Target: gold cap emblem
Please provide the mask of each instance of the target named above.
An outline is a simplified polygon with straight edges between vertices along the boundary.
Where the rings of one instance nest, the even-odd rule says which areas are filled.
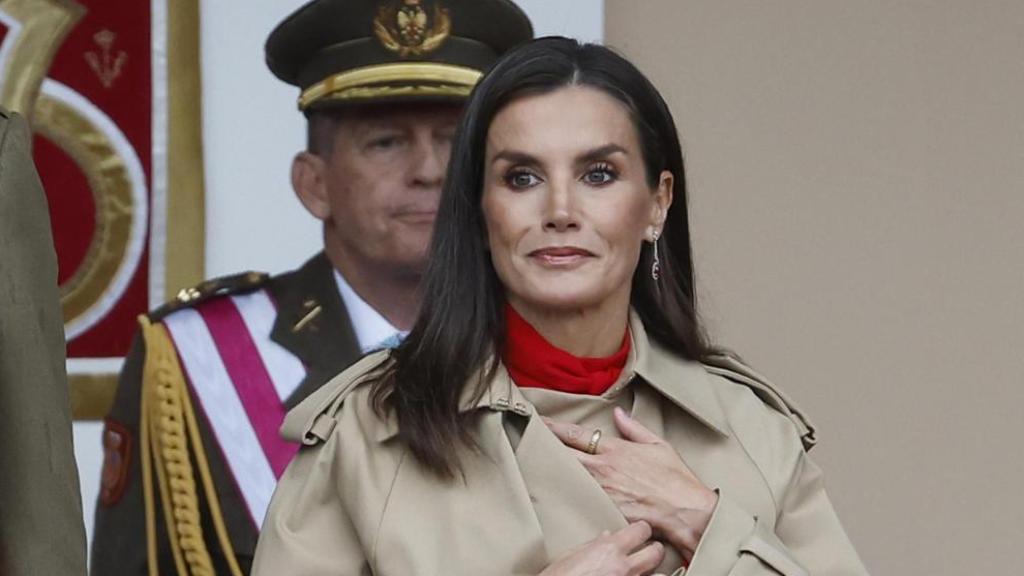
[[[439,3],[435,3],[432,17],[423,9],[422,0],[392,0],[380,6],[374,22],[374,33],[385,48],[396,53],[401,57],[417,57],[435,50],[440,47],[449,36],[451,28],[451,21],[449,10],[441,7]]]

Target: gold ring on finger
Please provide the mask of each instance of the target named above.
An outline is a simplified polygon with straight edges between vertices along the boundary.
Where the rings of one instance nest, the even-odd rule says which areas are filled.
[[[598,427],[593,433],[590,438],[589,442],[586,448],[586,452],[594,456],[597,453],[598,445],[602,435],[602,431]]]

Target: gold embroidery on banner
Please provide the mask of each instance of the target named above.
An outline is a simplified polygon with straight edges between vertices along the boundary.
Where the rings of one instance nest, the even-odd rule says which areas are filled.
[[[85,60],[96,74],[101,83],[105,88],[110,89],[121,73],[128,56],[123,50],[119,51],[116,56],[112,56],[111,50],[117,34],[108,29],[104,29],[93,35],[94,42],[99,46],[101,53],[89,52],[84,54]]]
[[[435,50],[440,47],[449,36],[451,29],[451,18],[448,10],[435,3],[432,22],[422,7],[422,0],[402,0],[398,2],[392,1],[378,8],[378,13],[374,21],[374,33],[383,46],[390,51],[398,53],[400,57],[418,57]]]
[[[135,208],[132,193],[132,185],[125,163],[108,137],[77,110],[46,95],[41,95],[35,105],[35,131],[63,149],[86,175],[96,208],[95,219],[95,232],[83,262],[71,277],[61,287],[61,301],[66,323],[81,315],[97,302],[110,285],[122,261],[126,258]]]
[[[0,0],[0,10],[18,22],[20,28],[16,33],[6,66],[0,72],[0,106],[18,112],[31,119],[35,100],[54,56],[68,33],[85,13],[85,8],[71,0]],[[4,42],[12,41],[9,37]]]

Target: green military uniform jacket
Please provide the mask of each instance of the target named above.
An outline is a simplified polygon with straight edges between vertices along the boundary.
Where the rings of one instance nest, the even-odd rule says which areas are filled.
[[[149,574],[150,558],[158,558],[158,574],[198,573],[207,562],[216,574],[248,573],[259,534],[222,451],[232,447],[219,445],[204,412],[218,407],[200,407],[193,388],[188,393],[196,412],[195,422],[202,446],[189,445],[192,490],[197,506],[197,515],[186,509],[187,521],[197,523],[202,535],[199,545],[190,539],[194,526],[177,523],[172,534],[164,509],[178,504],[161,498],[158,456],[150,447],[145,420],[146,391],[155,391],[150,362],[154,361],[153,331],[173,321],[174,316],[257,290],[265,290],[277,306],[270,338],[300,360],[306,369],[306,376],[284,403],[290,409],[362,355],[334,277],[334,270],[325,255],[319,254],[297,270],[275,277],[250,274],[211,281],[182,293],[182,299],[150,314],[134,343],[122,371],[115,401],[106,423],[105,440],[110,439],[101,493],[97,506],[91,565],[93,576]],[[211,491],[207,491],[203,474],[208,474]]]
[[[65,369],[63,323],[57,286],[57,266],[46,200],[30,156],[30,133],[23,119],[0,109],[0,574],[7,576],[36,575],[69,575],[85,573],[85,536],[77,471],[72,448],[71,415]]]

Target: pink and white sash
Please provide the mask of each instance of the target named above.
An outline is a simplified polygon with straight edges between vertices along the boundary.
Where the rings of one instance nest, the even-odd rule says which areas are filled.
[[[257,529],[261,526],[276,484],[299,446],[280,439],[279,430],[286,412],[284,402],[296,389],[307,373],[300,359],[269,338],[277,315],[275,305],[264,289],[253,293],[214,299],[192,308],[177,311],[163,320],[171,336],[194,394],[222,452]]]

